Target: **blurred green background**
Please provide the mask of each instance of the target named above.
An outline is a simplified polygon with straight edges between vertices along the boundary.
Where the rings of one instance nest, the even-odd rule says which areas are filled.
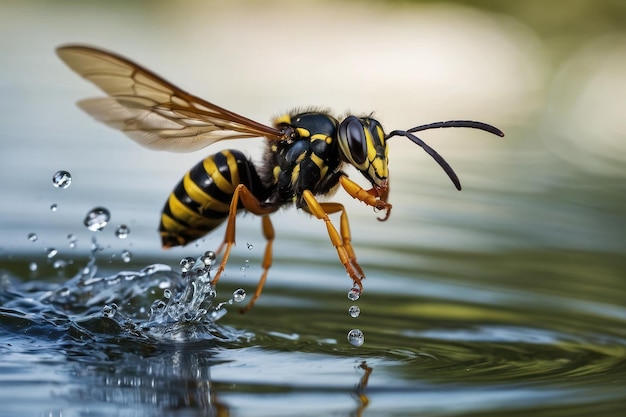
[[[86,43],[116,51],[147,66],[184,89],[261,122],[294,107],[327,106],[339,114],[374,112],[388,130],[453,118],[477,119],[499,126],[508,133],[504,142],[480,133],[457,130],[424,133],[422,138],[446,157],[461,177],[465,193],[453,194],[444,174],[416,146],[394,138],[391,155],[393,218],[385,224],[385,235],[405,240],[401,217],[419,220],[424,246],[469,243],[558,246],[623,250],[624,105],[624,3],[619,1],[315,2],[192,2],[2,2],[1,24],[0,113],[3,122],[2,185],[1,246],[19,251],[33,249],[24,236],[31,231],[55,239],[54,230],[79,228],[85,212],[95,205],[108,205],[116,222],[134,223],[137,250],[158,251],[154,231],[165,196],[189,166],[201,159],[204,153],[181,155],[149,152],[119,134],[97,124],[75,107],[74,101],[99,92],[65,68],[52,51],[61,43]],[[49,178],[58,168],[70,171],[76,179],[71,189],[60,191],[49,186]],[[224,143],[259,156],[262,140]],[[353,222],[371,225],[372,214],[356,206]],[[481,230],[473,235],[459,235],[455,219]],[[59,211],[52,216],[47,207],[58,203]],[[288,212],[283,221],[297,221]]]

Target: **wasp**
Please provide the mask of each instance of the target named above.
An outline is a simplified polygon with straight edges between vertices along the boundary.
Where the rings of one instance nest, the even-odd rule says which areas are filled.
[[[479,129],[500,136],[505,136],[500,130],[486,123],[464,120],[438,122],[386,133],[380,123],[370,116],[349,115],[340,121],[325,110],[296,110],[276,118],[270,126],[252,120],[190,94],[175,86],[149,70],[119,55],[89,46],[69,45],[57,48],[58,55],[71,69],[100,88],[108,96],[82,100],[77,105],[96,119],[124,133],[141,145],[151,149],[178,152],[195,151],[222,140],[263,137],[266,141],[266,148],[261,162],[256,165],[239,150],[225,150],[205,158],[187,172],[169,196],[162,211],[159,230],[164,248],[186,244],[205,235],[226,221],[225,237],[217,252],[224,254],[211,282],[215,285],[225,269],[235,238],[236,215],[244,210],[261,217],[263,234],[267,242],[262,263],[263,272],[251,301],[242,311],[248,310],[260,296],[272,263],[272,249],[275,233],[269,216],[284,206],[294,205],[324,222],[331,242],[355,287],[360,293],[365,275],[354,254],[346,208],[340,203],[318,201],[318,196],[331,195],[340,187],[352,197],[385,214],[378,219],[382,221],[389,219],[392,207],[388,200],[389,192],[388,141],[395,136],[405,137],[422,148],[442,167],[457,189],[462,189],[458,177],[446,160],[414,134],[429,129],[458,127]],[[365,177],[371,188],[363,188],[347,176],[342,169],[351,164]],[[339,230],[331,222],[329,214],[340,213]]]

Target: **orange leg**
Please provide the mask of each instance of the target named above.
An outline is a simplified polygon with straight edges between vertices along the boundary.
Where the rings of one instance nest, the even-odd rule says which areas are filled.
[[[363,274],[359,272],[361,269],[360,267],[356,268],[353,264],[352,260],[339,234],[334,226],[331,222],[327,214],[322,206],[315,198],[309,190],[305,190],[302,195],[308,207],[308,211],[317,218],[325,222],[331,242],[336,249],[340,261],[344,266],[348,274],[355,284],[362,290],[362,285],[361,281],[365,278]],[[347,224],[347,216],[346,218],[346,226]]]
[[[244,184],[239,184],[235,189],[230,206],[225,235],[223,242],[218,250],[218,254],[224,247],[224,254],[221,262],[211,283],[212,285],[216,285],[220,277],[224,270],[230,254],[232,247],[235,243],[235,226],[239,200],[241,201],[245,209],[253,214],[265,216],[277,210],[275,207],[268,207],[263,205]]]
[[[351,236],[348,218],[346,211],[343,205],[339,203],[325,202],[319,204],[327,214],[333,214],[341,211],[340,222],[340,230],[341,240],[351,262],[360,275],[364,276],[364,272],[358,263],[351,243]]]
[[[385,217],[378,220],[385,220],[389,217],[392,205],[386,202],[387,195],[381,196],[377,195],[374,189],[369,190],[365,190],[360,186],[346,176],[340,176],[339,182],[347,193],[354,198],[359,200],[368,205],[380,210],[386,210]]]
[[[246,306],[240,309],[240,313],[244,313],[251,309],[261,294],[270,268],[272,264],[272,249],[275,236],[274,229],[270,220],[269,216],[265,215],[262,218],[262,227],[263,233],[267,241],[262,265],[263,269],[263,273],[257,285],[255,292],[253,296]]]

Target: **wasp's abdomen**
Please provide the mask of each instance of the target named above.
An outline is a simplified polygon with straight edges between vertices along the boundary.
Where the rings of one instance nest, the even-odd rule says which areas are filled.
[[[186,244],[205,235],[220,225],[228,216],[230,204],[235,188],[242,182],[261,202],[268,196],[253,165],[239,150],[225,150],[206,158],[193,167],[176,186],[166,202],[162,212],[159,230],[164,248]]]

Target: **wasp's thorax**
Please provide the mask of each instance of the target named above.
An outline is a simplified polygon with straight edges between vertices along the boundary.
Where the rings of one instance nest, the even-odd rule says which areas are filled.
[[[384,131],[381,125],[377,120],[367,117],[348,116],[340,124],[338,132],[338,140],[343,159],[354,166],[369,180],[373,187],[372,191],[385,202],[387,197],[389,176],[388,167],[388,149]]]

